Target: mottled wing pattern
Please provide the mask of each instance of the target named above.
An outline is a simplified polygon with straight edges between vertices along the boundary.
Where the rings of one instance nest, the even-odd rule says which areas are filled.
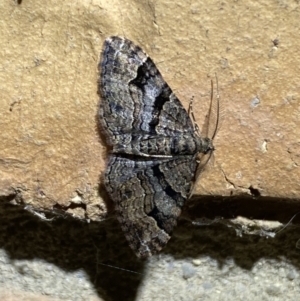
[[[150,160],[146,158],[134,158],[132,159],[120,156],[111,156],[108,163],[105,182],[108,193],[115,202],[118,219],[129,243],[139,258],[148,257],[158,252],[165,246],[169,239],[178,217],[181,213],[181,209],[189,193],[196,168],[196,159],[192,156],[183,156],[178,158]]]
[[[113,147],[105,174],[105,186],[111,198],[115,202],[117,215],[127,239],[138,257],[147,257],[158,252],[168,241],[182,207],[190,192],[197,166],[197,156],[199,152],[207,152],[211,147],[210,141],[195,136],[195,130],[188,114],[162,77],[152,61],[140,48],[127,39],[116,37],[111,37],[105,40],[100,67],[99,92],[102,97],[99,114],[100,120],[110,143]]]
[[[194,128],[190,118],[180,102],[163,78],[151,59],[143,52],[141,48],[130,41],[126,39],[118,37],[111,37],[106,39],[102,55],[102,59],[99,65],[100,72],[99,87],[99,92],[102,97],[99,114],[100,114],[100,120],[107,133],[110,145],[121,144],[127,145],[134,137],[143,135],[146,139],[154,135],[158,135],[168,137],[177,133],[194,133]]]

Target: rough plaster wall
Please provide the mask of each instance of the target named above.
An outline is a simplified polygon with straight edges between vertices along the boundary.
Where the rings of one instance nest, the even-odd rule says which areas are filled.
[[[233,1],[194,1],[187,3],[183,1],[85,1],[71,2],[52,1],[43,4],[27,0],[17,4],[11,0],[2,4],[1,39],[1,104],[0,195],[7,195],[18,191],[26,204],[30,204],[35,208],[51,209],[56,203],[78,216],[95,219],[105,213],[105,207],[101,206],[102,191],[99,187],[100,176],[104,169],[106,156],[105,143],[99,136],[96,117],[98,104],[97,85],[97,65],[104,38],[110,35],[122,35],[133,40],[144,48],[156,63],[167,81],[186,107],[191,97],[195,97],[194,111],[201,127],[209,104],[210,80],[217,72],[223,111],[222,125],[215,142],[216,150],[214,163],[203,176],[196,190],[196,195],[206,194],[223,195],[250,193],[249,187],[255,188],[264,196],[296,198],[300,193],[299,170],[300,135],[298,130],[300,121],[299,114],[299,8],[297,2],[268,1],[257,1],[245,3]]]
[[[135,41],[150,55],[173,90],[186,107],[193,95],[195,114],[201,128],[208,107],[210,90],[210,81],[217,72],[223,111],[222,125],[215,142],[216,149],[214,161],[201,178],[190,206],[194,208],[197,200],[202,194],[224,196],[252,194],[268,197],[298,200],[300,194],[299,169],[300,160],[299,51],[300,4],[296,1],[139,1],[84,1],[70,2],[54,1],[40,2],[27,0],[19,1],[1,1],[0,41],[1,45],[0,54],[0,196],[14,203],[23,203],[31,206],[33,211],[59,209],[78,217],[97,221],[105,219],[107,211],[106,196],[101,185],[101,174],[105,168],[106,154],[105,143],[100,136],[96,117],[99,99],[97,93],[97,66],[104,39],[110,35],[121,35]],[[201,217],[203,211],[192,209],[193,218]],[[228,215],[228,207],[218,215],[223,216]],[[275,208],[269,203],[264,212]],[[282,206],[277,212],[281,214],[287,207]],[[168,279],[168,268],[163,276]],[[254,204],[248,198],[248,207]],[[277,255],[284,256],[284,250]],[[293,207],[290,212],[297,213]]]

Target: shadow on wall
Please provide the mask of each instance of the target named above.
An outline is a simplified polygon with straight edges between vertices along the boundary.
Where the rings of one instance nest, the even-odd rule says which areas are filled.
[[[94,222],[86,223],[66,215],[56,218],[51,221],[43,221],[39,218],[26,211],[20,206],[13,206],[1,201],[0,212],[0,247],[8,253],[11,259],[25,259],[29,260],[39,258],[54,264],[62,269],[72,272],[82,268],[89,276],[91,281],[101,298],[108,301],[127,300],[135,300],[137,292],[143,278],[145,263],[137,259],[130,249],[117,221],[113,217],[103,222]],[[246,235],[238,237],[233,228],[229,228],[221,224],[213,224],[209,226],[195,226],[189,221],[181,219],[172,238],[162,253],[170,255],[176,259],[191,258],[197,258],[202,255],[209,256],[218,260],[220,267],[227,258],[232,258],[236,264],[245,269],[250,269],[256,261],[263,257],[277,259],[284,256],[291,260],[296,267],[300,270],[299,251],[294,245],[300,237],[298,229],[294,226],[290,226],[273,238],[268,239],[263,237]],[[99,263],[115,266],[141,273],[136,274],[104,266]],[[221,205],[226,207],[226,201]],[[208,208],[208,203],[203,208]]]

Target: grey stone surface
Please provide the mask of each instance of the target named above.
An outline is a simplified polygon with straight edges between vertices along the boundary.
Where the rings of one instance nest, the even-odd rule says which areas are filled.
[[[49,220],[42,220],[17,206],[2,205],[0,212],[0,298],[4,293],[23,292],[23,300],[36,300],[31,294],[47,297],[51,300],[103,300],[107,301],[148,300],[262,300],[296,300],[300,293],[299,265],[300,251],[296,246],[299,236],[298,227],[290,225],[272,238],[261,237],[257,235],[238,235],[235,229],[220,223],[203,226],[196,225],[182,218],[168,245],[160,254],[146,261],[138,260],[128,246],[118,224],[114,218],[98,223],[83,222],[62,214],[57,217],[46,215]]]

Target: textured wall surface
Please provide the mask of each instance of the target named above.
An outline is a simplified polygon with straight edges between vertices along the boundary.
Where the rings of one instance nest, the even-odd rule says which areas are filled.
[[[271,211],[273,216],[285,224],[299,209],[300,183],[300,103],[299,99],[300,83],[300,3],[293,1],[262,0],[258,1],[158,1],[84,0],[69,2],[53,0],[42,2],[28,0],[1,3],[0,43],[0,199],[13,204],[23,204],[36,215],[23,221],[23,211],[14,214],[2,223],[0,232],[2,253],[0,266],[4,290],[0,295],[3,299],[19,300],[19,291],[28,293],[24,300],[34,300],[40,296],[30,296],[32,291],[48,296],[52,300],[118,300],[118,293],[110,292],[113,279],[101,284],[102,274],[89,266],[98,261],[96,253],[99,247],[106,263],[118,265],[118,256],[133,256],[130,251],[113,256],[104,254],[111,234],[102,231],[98,243],[86,263],[83,259],[85,255],[77,250],[78,245],[70,243],[73,251],[67,248],[62,256],[59,252],[69,234],[66,229],[61,235],[41,228],[72,229],[74,224],[64,223],[65,216],[60,214],[58,226],[48,220],[37,222],[42,216],[36,216],[41,212],[65,212],[82,220],[100,221],[105,219],[111,207],[101,181],[107,156],[106,144],[100,134],[97,118],[99,99],[97,92],[98,63],[104,39],[111,35],[125,36],[141,46],[153,60],[172,89],[186,108],[193,96],[195,115],[201,130],[208,108],[211,88],[210,83],[217,73],[222,106],[221,127],[215,141],[215,158],[203,173],[187,212],[196,221],[212,203],[212,198],[198,207],[197,202],[202,195],[219,196],[221,207],[205,214],[213,219],[217,216],[230,218],[239,215],[267,220]],[[148,266],[135,262],[125,268],[149,273],[151,281],[146,277],[126,283],[127,273],[116,288],[121,293],[129,285],[128,300],[154,300],[158,289],[154,285],[164,283],[169,288],[169,278],[175,283],[172,290],[168,288],[156,300],[225,300],[234,295],[235,300],[263,300],[272,300],[276,296],[281,300],[293,300],[299,293],[296,235],[283,235],[269,246],[261,245],[255,250],[257,240],[250,238],[239,240],[230,232],[221,230],[220,235],[209,232],[196,247],[191,241],[200,237],[179,233],[189,228],[182,225],[177,235],[184,241],[177,245],[175,240],[160,260],[158,256]],[[84,294],[62,289],[58,286],[82,287],[75,282],[83,277],[90,299],[85,299]],[[43,287],[45,281],[35,282],[40,276],[35,270],[51,270],[48,275],[50,289]],[[93,234],[85,230],[74,233],[74,240]],[[38,257],[65,272],[53,270],[42,262],[33,262]],[[35,242],[24,249],[26,244],[10,240],[15,236],[19,240]],[[41,250],[51,245],[54,251],[46,256]],[[23,284],[16,288],[15,294],[8,294],[16,281]],[[83,268],[87,276],[70,274]],[[246,225],[242,232],[253,232],[253,225]],[[42,242],[49,235],[54,235],[55,242]],[[238,205],[249,208],[236,215]],[[95,245],[89,243],[78,246],[84,250]],[[36,222],[41,240],[35,241]],[[177,255],[185,246],[193,251]],[[81,228],[81,222],[75,219],[75,228]],[[256,234],[271,236],[259,230]],[[128,247],[125,242],[117,250]],[[224,255],[221,250],[233,250]],[[263,196],[254,202],[252,197]],[[64,264],[56,256],[65,258]],[[280,199],[281,205],[272,205]],[[276,276],[274,283],[267,282]],[[289,241],[284,248],[284,238]],[[293,254],[277,262],[287,254]],[[16,268],[12,260],[18,260]],[[227,240],[233,241],[229,248]],[[250,244],[248,248],[239,244]],[[290,200],[292,205],[284,206]],[[113,274],[117,280],[118,271]],[[190,289],[191,295],[184,294]]]
[[[4,3],[2,8],[0,64],[1,103],[0,195],[8,195],[18,192],[24,202],[36,208],[51,208],[58,204],[74,215],[96,219],[107,210],[101,204],[102,190],[99,186],[101,174],[105,168],[106,154],[105,142],[100,136],[96,118],[99,99],[97,92],[97,66],[104,38],[111,35],[121,35],[133,40],[143,48],[155,62],[166,80],[187,108],[190,98],[195,96],[194,109],[200,128],[203,124],[209,103],[210,81],[217,72],[222,106],[222,123],[215,142],[216,149],[214,161],[203,175],[195,194],[228,195],[251,194],[250,187],[258,190],[261,195],[274,197],[295,198],[300,195],[299,172],[300,135],[298,130],[300,121],[299,92],[299,6],[297,2],[271,1],[257,1],[244,4],[234,1],[216,2],[152,1],[81,1],[74,3],[51,1],[44,6],[32,1],[23,1],[19,4],[10,0]]]

